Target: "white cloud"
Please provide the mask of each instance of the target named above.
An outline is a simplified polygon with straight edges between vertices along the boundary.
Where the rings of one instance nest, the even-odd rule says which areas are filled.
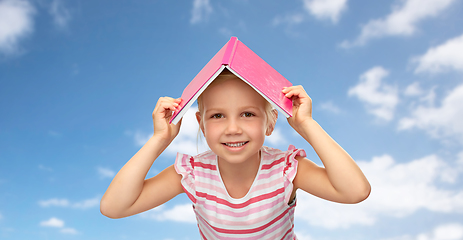
[[[334,23],[338,22],[341,14],[347,7],[347,0],[303,0],[303,9],[309,14],[320,20],[328,20]],[[300,11],[297,11],[292,13],[288,13],[283,16],[278,16],[274,18],[272,23],[275,27],[281,24],[286,24],[289,26],[297,25],[303,22],[307,19],[306,14]]]
[[[95,197],[95,198],[88,199],[78,202],[73,203],[71,206],[73,208],[82,209],[86,209],[95,207],[99,205],[100,199],[99,197]]]
[[[49,10],[49,13],[52,15],[54,22],[55,25],[60,28],[66,28],[71,18],[71,15],[69,11],[65,6],[63,0],[53,0],[51,3]]]
[[[298,240],[313,240],[313,239],[310,235],[301,233],[302,232],[297,232],[296,230],[296,235]]]
[[[359,165],[367,177],[372,187],[371,193],[368,199],[361,203],[353,205],[338,204],[316,198],[307,194],[298,194],[298,206],[295,217],[314,226],[319,226],[332,229],[349,227],[353,225],[372,225],[381,217],[386,216],[396,218],[406,217],[420,210],[443,213],[463,214],[463,190],[453,190],[438,188],[443,185],[454,186],[462,171],[457,170],[435,155],[431,155],[405,163],[398,163],[389,155],[374,157],[370,162],[358,161]],[[312,214],[304,214],[308,211]]]
[[[71,204],[70,203],[67,199],[62,199],[54,198],[52,199],[51,199],[39,201],[39,205],[42,207],[49,207],[54,206],[63,207],[67,207]]]
[[[152,137],[153,133],[143,133],[139,131],[137,131],[133,134],[131,131],[127,131],[126,134],[129,135],[133,135],[135,144],[137,146],[142,146]]]
[[[75,235],[79,233],[76,229],[72,228],[64,228],[60,230],[60,232],[66,234],[70,234]]]
[[[99,167],[97,168],[98,174],[99,174],[101,178],[112,178],[117,174],[112,170],[107,168]]]
[[[450,6],[450,5],[457,0],[407,0],[403,1],[399,1],[400,5],[394,6],[392,12],[387,16],[385,18],[372,20],[363,26],[360,35],[353,41],[345,41],[341,43],[341,47],[347,48],[351,47],[365,45],[370,39],[379,38],[387,36],[409,36],[414,34],[417,30],[417,25],[424,20],[433,17],[437,16]]]
[[[463,226],[459,223],[449,223],[447,224],[439,225],[431,231],[426,233],[419,234],[415,236],[406,235],[392,238],[384,239],[381,240],[459,240],[463,239]]]
[[[176,205],[170,209],[164,209],[167,208],[163,205],[148,211],[140,214],[140,216],[145,218],[152,219],[159,221],[167,221],[165,220],[171,221],[189,223],[196,223],[196,219],[191,202],[186,204],[182,204]]]
[[[339,19],[341,14],[347,7],[347,0],[304,0],[304,7],[309,13],[313,15],[318,19],[324,20],[327,19],[334,23],[337,23]]]
[[[458,158],[456,162],[457,164],[458,170],[462,172],[463,172],[463,151],[458,154]]]
[[[68,207],[78,209],[86,209],[94,207],[99,205],[99,201],[100,201],[99,197],[83,200],[79,202],[71,202],[67,199],[62,199],[54,198],[46,200],[39,201],[38,204],[42,207]]]
[[[275,127],[275,128],[271,135],[266,137],[265,141],[268,142],[270,147],[278,148],[286,145],[286,148],[288,142],[285,137],[280,128]]]
[[[219,33],[226,37],[229,37],[233,35],[232,29],[231,31],[230,29],[226,27],[222,27],[219,29]]]
[[[404,90],[404,95],[409,96],[418,96],[422,95],[423,91],[420,86],[419,82],[415,82],[406,87],[405,92]]]
[[[60,219],[53,217],[48,220],[47,220],[40,222],[40,226],[49,227],[54,227],[59,228],[64,227],[64,221]]]
[[[428,90],[424,90],[421,86],[419,82],[414,82],[406,87],[402,94],[407,97],[410,101],[411,99],[410,106],[411,108],[415,108],[418,104],[423,104],[432,105],[435,103],[436,95],[435,91],[436,87],[436,86],[433,87]]]
[[[395,108],[399,101],[398,92],[397,88],[388,84],[382,83],[382,79],[388,76],[389,72],[382,67],[376,66],[364,73],[360,77],[360,82],[355,86],[349,89],[348,94],[350,96],[354,96],[364,103],[369,113],[372,114],[378,118],[384,120],[389,121],[393,119]]]
[[[459,223],[452,223],[448,224],[442,225],[433,230],[432,237],[432,239],[439,240],[454,240],[463,239],[463,226]]]
[[[192,24],[195,24],[203,21],[211,14],[213,10],[210,4],[209,0],[193,0],[193,3],[192,16],[190,20],[191,25]]]
[[[273,23],[271,23],[275,26],[277,26],[284,23],[290,25],[294,25],[302,23],[305,19],[304,14],[298,13],[295,13],[291,14],[287,14],[284,16],[278,16],[273,19]]]
[[[451,223],[449,224],[441,225],[434,229],[429,239],[436,240],[459,240],[463,239],[463,226],[459,223]]]
[[[424,55],[413,58],[412,61],[418,64],[415,70],[415,73],[423,73],[421,72],[436,73],[443,72],[447,70],[452,70],[463,71],[463,52],[463,35],[452,39],[450,39],[441,45],[429,49]]]
[[[425,131],[434,138],[447,139],[456,139],[462,143],[463,143],[463,120],[463,105],[461,104],[463,101],[463,85],[459,85],[448,94],[442,101],[441,105],[437,107],[429,104],[420,105],[413,109],[409,117],[402,118],[399,122],[398,130],[403,130],[417,128]]]
[[[330,112],[336,114],[337,114],[341,113],[341,109],[337,106],[331,101],[326,101],[328,102],[324,102],[319,105],[319,108],[325,111]]]
[[[299,192],[297,196],[298,200],[297,207],[295,213],[296,221],[302,221],[312,226],[321,227],[329,229],[343,228],[347,228],[353,225],[372,225],[375,223],[376,219],[375,213],[366,211],[364,207],[365,203],[361,203],[356,205],[343,205],[330,202],[314,197],[303,192]],[[310,215],[305,213],[310,212]]]
[[[48,220],[42,221],[39,225],[43,227],[48,227],[59,228],[61,229],[60,232],[66,234],[78,234],[78,231],[73,228],[66,227],[65,229],[64,225],[65,227],[65,222],[62,220],[55,217],[53,217]]]
[[[0,53],[8,54],[12,54],[16,53],[19,49],[19,42],[33,31],[33,16],[35,12],[35,8],[27,1],[21,0],[5,0],[0,2]]]

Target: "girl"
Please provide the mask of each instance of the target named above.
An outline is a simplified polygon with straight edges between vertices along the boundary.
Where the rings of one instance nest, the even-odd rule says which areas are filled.
[[[120,218],[136,214],[161,205],[184,191],[192,201],[202,239],[297,239],[294,233],[294,208],[296,204],[296,190],[299,189],[327,200],[343,203],[357,203],[367,198],[370,192],[370,185],[360,169],[349,155],[328,135],[312,117],[312,101],[301,85],[281,89],[285,96],[293,100],[293,117],[287,119],[289,123],[314,149],[322,161],[324,168],[318,166],[306,158],[304,151],[291,146],[287,152],[263,146],[265,137],[271,135],[277,119],[277,111],[263,98],[247,84],[229,72],[224,72],[206,89],[198,99],[198,110],[196,117],[202,132],[211,150],[193,157],[178,153],[175,163],[154,177],[145,180],[146,174],[155,160],[168,146],[178,134],[181,122],[176,125],[169,124],[172,113],[182,100],[163,96],[159,99],[153,112],[154,134],[148,141],[124,166],[115,177],[101,200],[101,213],[111,218]]]

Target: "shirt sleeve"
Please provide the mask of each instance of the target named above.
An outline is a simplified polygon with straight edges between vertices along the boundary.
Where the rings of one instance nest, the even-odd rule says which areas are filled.
[[[174,166],[177,173],[181,175],[182,175],[181,183],[185,193],[187,194],[190,199],[193,203],[196,203],[195,181],[194,170],[194,157],[191,156],[186,154],[178,153],[177,154],[177,155]]]
[[[285,167],[283,173],[286,180],[285,181],[285,201],[288,202],[293,190],[293,181],[296,175],[297,171],[298,161],[296,160],[296,156],[306,157],[306,152],[302,149],[296,149],[294,145],[290,145],[288,149],[289,150],[285,152]]]

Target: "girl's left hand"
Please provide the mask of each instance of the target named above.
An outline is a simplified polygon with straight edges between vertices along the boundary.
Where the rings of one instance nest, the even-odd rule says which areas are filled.
[[[291,98],[293,102],[293,116],[287,119],[290,125],[297,130],[297,127],[301,125],[304,122],[308,120],[312,120],[312,100],[301,85],[296,86],[286,87],[282,90],[286,97]]]

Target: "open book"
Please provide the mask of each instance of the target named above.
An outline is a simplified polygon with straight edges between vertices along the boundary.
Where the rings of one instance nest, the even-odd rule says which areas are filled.
[[[293,85],[278,72],[268,64],[250,49],[235,37],[231,37],[231,39],[227,42],[195,77],[184,90],[181,97],[182,101],[170,120],[171,123],[177,124],[189,108],[200,95],[207,87],[225,68],[248,84],[272,104],[273,107],[281,112],[287,117],[292,117],[292,100],[288,98],[281,92],[284,86],[285,88]]]

